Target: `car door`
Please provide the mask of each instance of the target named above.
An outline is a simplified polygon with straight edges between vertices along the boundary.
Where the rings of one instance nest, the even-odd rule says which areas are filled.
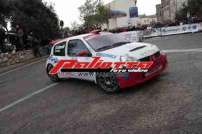
[[[71,57],[71,59],[74,59],[78,61],[79,62],[90,62],[92,59],[92,54],[87,47],[83,41],[79,39],[75,39],[73,40],[69,40],[68,42],[67,49],[67,53],[68,57]],[[95,73],[89,72],[72,72],[72,77],[75,78],[86,80],[93,81],[95,80]],[[83,52],[81,51],[86,52],[86,54],[80,55],[78,54],[81,52]]]
[[[78,61],[79,62],[90,62],[92,59],[92,54],[83,41],[79,39],[72,39],[74,40],[70,40],[68,41],[67,50],[67,54],[70,59],[73,59]],[[94,81],[95,79],[95,73],[89,72],[71,72],[71,77],[85,80]],[[87,52],[82,55],[80,55],[78,54],[82,52]]]
[[[66,60],[68,59],[66,55],[66,46],[67,42],[65,41],[60,43],[59,43],[54,46],[52,54],[49,58],[50,61],[51,59],[51,62],[54,66],[57,62],[58,64],[58,61],[62,60]],[[70,74],[67,72],[61,72],[61,70],[58,74],[59,77],[62,78],[69,78]]]

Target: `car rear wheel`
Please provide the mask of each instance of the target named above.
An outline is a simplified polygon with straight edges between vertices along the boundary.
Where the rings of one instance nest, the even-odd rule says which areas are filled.
[[[53,75],[50,74],[50,72],[53,67],[52,65],[48,65],[47,68],[47,74],[51,81],[55,82],[59,82],[60,80],[57,74]]]
[[[116,77],[114,73],[109,72],[107,73],[98,73],[96,77],[98,86],[103,90],[108,93],[113,93],[119,91],[120,87],[119,89],[119,85]]]

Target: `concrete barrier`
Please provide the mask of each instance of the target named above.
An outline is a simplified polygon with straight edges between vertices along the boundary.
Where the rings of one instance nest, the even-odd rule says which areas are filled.
[[[145,38],[154,37],[163,36],[172,35],[181,34],[188,33],[192,33],[202,31],[202,23],[197,23],[193,24],[189,24],[177,26],[165,27],[161,28],[157,28],[146,30],[144,32],[144,36]]]

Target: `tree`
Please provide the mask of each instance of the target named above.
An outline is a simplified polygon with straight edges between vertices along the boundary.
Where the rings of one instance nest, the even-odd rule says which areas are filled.
[[[84,20],[84,26],[88,29],[92,27],[97,27],[102,25],[103,24],[108,24],[109,14],[109,9],[105,7],[101,1],[93,0],[86,0],[86,1],[79,9],[80,11],[80,15],[83,22]]]
[[[110,17],[110,9],[105,6],[101,3],[97,5],[99,6],[96,7],[96,11],[98,22],[98,24],[102,25],[103,24],[108,24],[109,22],[108,21]]]
[[[202,1],[200,0],[189,0],[188,3],[187,7],[189,12],[190,12],[190,15],[193,16],[202,17],[201,12],[202,14]]]
[[[79,8],[80,12],[80,16],[83,21],[86,17],[96,14],[95,13],[96,9],[97,1],[91,0],[86,0],[86,2],[84,3],[85,4],[80,7]]]
[[[94,19],[95,21],[94,16],[95,18],[94,14],[95,16],[96,6],[97,2],[93,0],[86,0],[86,1],[80,8],[79,6],[81,20],[84,21],[84,25],[87,27],[91,27],[95,22],[94,23]]]
[[[75,21],[71,23],[71,30],[74,31],[78,30],[80,26],[80,25]]]
[[[5,28],[8,32],[7,28],[7,24],[6,19],[7,19],[9,14],[9,9],[10,11],[8,4],[10,3],[6,0],[0,0],[0,25],[4,27],[4,30]]]
[[[69,37],[70,35],[70,28],[68,27],[64,27],[63,29],[64,33],[64,37]]]
[[[58,37],[59,35],[59,21],[55,12],[54,11],[52,6],[48,6],[39,0],[16,0],[11,3],[12,12],[11,15],[11,23],[13,28],[15,28],[17,24],[18,25],[24,30],[24,32],[28,34],[28,33],[33,32],[34,34],[38,39],[43,41],[46,42],[50,39],[53,39]]]
[[[8,1],[6,0],[0,0],[0,54],[2,50],[3,52],[3,46],[4,40],[6,37],[6,31],[8,31],[7,27],[7,23],[6,20],[8,17],[9,8],[8,7]]]
[[[194,18],[202,19],[202,13],[201,15],[202,11],[202,1],[200,0],[188,0],[188,3],[183,5],[183,8],[179,11],[178,11],[176,15],[176,19],[179,21],[182,21],[187,20],[188,16],[189,13],[191,17],[196,17]]]

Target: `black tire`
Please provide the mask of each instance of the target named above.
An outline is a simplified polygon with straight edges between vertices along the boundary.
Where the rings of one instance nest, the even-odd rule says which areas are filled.
[[[114,73],[109,72],[107,73],[97,73],[96,76],[96,80],[99,87],[104,91],[108,93],[114,93],[119,91],[120,90],[118,82],[116,77]]]
[[[59,82],[60,80],[60,79],[57,74],[53,75],[52,75],[49,73],[53,67],[53,66],[49,64],[47,67],[47,74],[51,81],[55,82]]]

